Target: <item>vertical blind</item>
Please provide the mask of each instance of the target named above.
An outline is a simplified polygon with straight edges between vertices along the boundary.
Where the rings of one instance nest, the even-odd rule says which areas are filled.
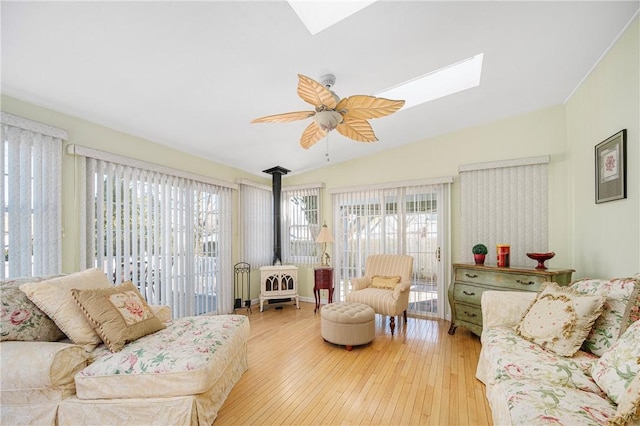
[[[282,208],[281,213],[283,222],[282,231],[282,253],[284,262],[301,266],[310,266],[317,265],[320,261],[321,251],[315,241],[320,230],[320,185],[307,187],[284,187],[282,194]]]
[[[335,190],[332,197],[333,201],[335,236],[334,253],[334,268],[337,272],[337,300],[349,291],[349,282],[351,278],[362,276],[368,255],[385,253],[392,254],[408,254],[414,256],[414,284],[435,285],[439,273],[438,250],[440,242],[438,238],[438,221],[441,225],[447,221],[441,213],[440,199],[447,193],[451,178],[444,178],[431,184],[407,183],[398,183],[379,188],[373,187]],[[435,304],[429,312],[436,313]]]
[[[62,231],[61,208],[61,169],[62,143],[67,137],[66,131],[2,112],[1,117],[2,126],[1,171],[0,197],[3,203],[3,218],[0,222],[0,231],[3,236],[4,256],[4,266],[0,274],[1,278],[54,274],[61,273],[61,239]]]
[[[273,199],[271,187],[265,186],[246,181],[239,181],[239,210],[241,218],[240,222],[241,248],[242,257],[241,261],[249,263],[254,268],[271,265],[272,261],[274,240],[273,229]]]
[[[487,263],[496,263],[495,244],[510,244],[510,265],[514,266],[531,264],[525,253],[530,252],[548,252],[548,156],[512,160],[460,166],[461,206],[461,242],[457,258],[472,261],[471,247],[478,243],[486,244],[489,250]]]
[[[82,206],[86,214],[83,221],[84,237],[82,267],[100,267],[116,283],[132,280],[150,303],[171,305],[175,318],[206,313],[227,313],[233,311],[232,232],[232,188],[204,182],[154,169],[154,165],[143,168],[130,165],[126,159],[102,153],[109,160],[86,156],[84,163],[85,188]]]

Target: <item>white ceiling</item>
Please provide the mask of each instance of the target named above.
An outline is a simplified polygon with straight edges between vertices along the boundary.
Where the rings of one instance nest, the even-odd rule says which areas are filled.
[[[373,94],[413,78],[483,52],[484,62],[480,86],[378,119],[370,121],[380,141],[369,144],[354,142],[332,131],[329,136],[330,163],[341,162],[471,126],[565,102],[638,11],[640,1],[577,1],[504,2],[490,1],[378,1],[317,34],[310,33],[287,2],[210,1],[190,2],[2,2],[2,93],[259,175],[262,170],[278,165],[298,173],[327,165],[325,140],[304,151],[297,142],[308,122],[249,124],[253,118],[284,112],[313,109],[296,95],[298,72],[317,80],[329,71],[338,77],[333,90],[341,97],[357,94]]]

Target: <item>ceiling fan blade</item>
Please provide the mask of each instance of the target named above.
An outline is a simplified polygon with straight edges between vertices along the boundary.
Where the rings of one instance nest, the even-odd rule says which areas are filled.
[[[356,95],[341,99],[335,109],[343,114],[345,120],[360,119],[368,119],[384,117],[398,111],[404,104],[405,100],[392,100],[364,95]]]
[[[315,122],[311,122],[311,124],[306,128],[301,137],[300,141],[300,145],[305,149],[307,149],[313,145],[325,136],[327,132],[319,127]]]
[[[372,127],[367,120],[354,119],[349,121],[345,121],[337,126],[336,129],[341,135],[360,142],[373,142],[378,140],[374,133]]]
[[[292,112],[273,115],[257,118],[251,121],[251,123],[276,122],[289,122],[293,121],[302,120],[311,117],[316,114],[315,111],[298,111],[296,112]]]
[[[304,75],[298,74],[299,80],[297,91],[298,95],[306,102],[317,107],[319,107],[323,105],[329,109],[335,109],[337,102],[333,94],[325,87],[320,83]]]

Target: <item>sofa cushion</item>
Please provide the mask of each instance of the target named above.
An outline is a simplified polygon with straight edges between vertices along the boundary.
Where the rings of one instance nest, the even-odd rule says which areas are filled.
[[[222,374],[232,358],[239,356],[249,336],[249,321],[246,316],[238,315],[188,317],[177,319],[164,329],[141,338],[124,346],[120,352],[112,353],[102,345],[94,350],[95,361],[75,376],[77,398],[84,399],[140,398],[163,397],[200,394],[207,391]]]
[[[170,307],[166,305],[149,305],[155,316],[161,321],[165,324],[171,322],[172,318],[172,311]]]
[[[490,396],[492,411],[494,411],[494,419],[499,418],[498,424],[527,425],[602,425],[614,416],[616,408],[612,403],[605,398],[589,392],[585,392],[574,388],[560,387],[536,381],[526,380],[517,381],[513,380],[499,383],[494,386]]]
[[[77,302],[86,318],[92,323],[101,339],[113,353],[121,350],[125,343],[130,342],[164,328],[164,324],[155,315],[138,290],[132,282],[128,281],[119,285],[106,288],[82,290],[76,289],[71,290],[72,297]]]
[[[53,320],[56,324],[74,343],[85,346],[89,350],[101,343],[101,339],[96,333],[91,325],[85,318],[80,309],[71,296],[71,289],[93,289],[110,287],[111,284],[102,270],[95,268],[45,281],[22,284],[20,288],[33,302]]]
[[[402,312],[396,312],[397,306],[397,299],[392,292],[387,289],[382,289],[369,287],[361,290],[349,292],[346,296],[344,301],[351,302],[355,302],[365,304],[371,306],[376,313],[380,313],[384,315],[397,315]]]
[[[587,295],[578,292],[570,288],[559,286],[555,283],[547,283],[542,286],[537,297],[515,329],[522,337],[549,349],[557,354],[565,356],[571,356],[578,351],[592,327],[594,322],[602,312],[605,297],[601,294]]]
[[[629,424],[633,421],[637,421],[640,420],[640,374],[636,374],[634,378],[621,396],[618,405],[615,415],[610,421],[610,424],[616,426],[621,426]]]
[[[52,399],[62,399],[63,395],[73,394],[75,374],[87,366],[90,355],[81,346],[58,342],[25,342],[8,341],[0,343],[0,387],[2,398],[2,405],[23,403],[27,400],[31,403],[46,402]]]
[[[606,397],[590,376],[591,369],[598,357],[587,352],[579,351],[572,357],[562,357],[547,349],[519,337],[513,329],[508,327],[496,327],[483,330],[481,360],[485,373],[482,379],[489,386],[503,381],[514,380],[527,380],[538,381],[558,387],[568,387],[597,394]]]
[[[596,320],[583,345],[584,349],[600,356],[617,340],[630,324],[629,320],[640,299],[640,282],[633,278],[618,278],[610,280],[584,279],[574,282],[571,287],[584,294],[602,294],[606,297],[602,313]]]
[[[371,287],[376,288],[384,289],[393,290],[398,283],[400,282],[401,278],[400,276],[382,276],[376,275],[371,278]]]
[[[604,390],[613,402],[618,403],[622,395],[640,370],[640,321],[635,321],[625,332],[612,346],[608,351],[606,351],[592,367],[592,376],[600,388]]]
[[[48,316],[29,299],[24,292],[19,289],[20,285],[31,282],[38,282],[63,275],[57,275],[48,277],[31,277],[0,281],[0,302],[1,306],[0,323],[0,341],[10,340],[17,341],[58,341],[66,336]]]

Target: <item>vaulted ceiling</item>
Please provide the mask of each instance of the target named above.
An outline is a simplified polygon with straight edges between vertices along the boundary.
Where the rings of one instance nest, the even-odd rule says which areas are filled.
[[[466,1],[378,1],[312,36],[287,1],[117,2],[2,1],[2,93],[17,98],[260,175],[262,170],[278,165],[298,173],[327,165],[327,147],[333,164],[464,128],[565,102],[637,13],[640,1]],[[306,151],[299,146],[299,137],[309,122],[249,124],[253,118],[277,113],[313,109],[295,94],[299,73],[317,79],[329,72],[338,77],[333,89],[341,98],[359,93],[370,95],[483,52],[484,56],[480,85],[370,122],[380,141],[372,143],[354,142],[335,132]],[[316,7],[331,7],[332,2],[324,2]]]

